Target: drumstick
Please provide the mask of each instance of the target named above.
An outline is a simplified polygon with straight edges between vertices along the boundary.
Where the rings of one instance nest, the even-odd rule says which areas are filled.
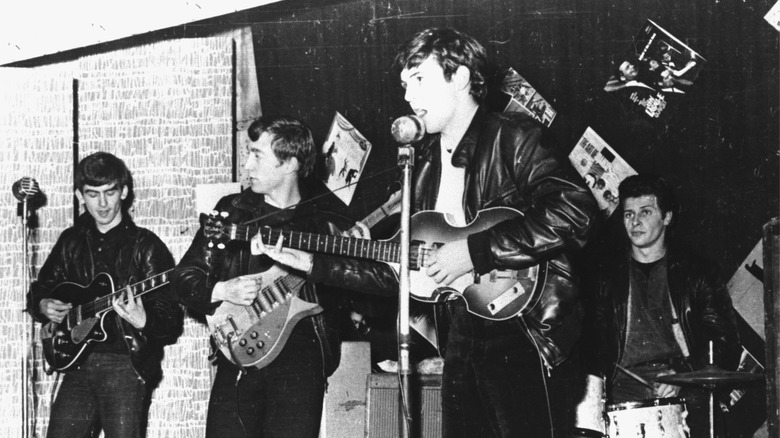
[[[654,389],[654,385],[650,383],[649,382],[638,375],[621,366],[618,364],[616,364],[617,368],[624,372],[625,373],[630,377],[636,380],[649,388]]]

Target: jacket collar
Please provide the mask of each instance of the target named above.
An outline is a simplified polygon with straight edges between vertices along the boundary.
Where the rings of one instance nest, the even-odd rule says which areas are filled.
[[[484,106],[480,105],[471,122],[467,130],[454,152],[452,158],[452,164],[457,167],[467,167],[473,160],[479,137],[485,123],[488,117],[488,113]]]
[[[452,156],[452,164],[457,167],[468,167],[474,156],[477,144],[482,127],[488,117],[488,111],[484,106],[480,105],[463,137],[455,149]],[[432,162],[438,160],[439,150],[441,148],[440,137],[440,133],[436,133],[428,136],[419,143],[419,153],[421,158],[426,161]]]
[[[94,219],[88,212],[84,212],[77,218],[75,226],[88,236],[91,238],[96,236],[99,232]],[[137,231],[137,227],[132,219],[127,212],[123,212],[121,222],[114,228],[111,231],[123,229],[129,238],[135,238]]]

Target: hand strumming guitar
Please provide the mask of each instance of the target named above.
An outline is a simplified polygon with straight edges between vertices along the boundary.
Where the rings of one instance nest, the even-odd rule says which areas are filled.
[[[425,265],[427,266],[426,274],[430,277],[437,283],[442,283],[448,285],[465,274],[474,270],[469,251],[467,240],[457,240],[445,244],[429,255]]]
[[[40,301],[39,306],[40,312],[44,315],[51,321],[57,323],[61,323],[72,307],[72,304],[63,302],[52,298],[45,298]]]
[[[241,306],[249,306],[257,297],[262,285],[262,273],[257,273],[236,277],[229,280],[217,282],[212,291],[212,302],[225,301]]]

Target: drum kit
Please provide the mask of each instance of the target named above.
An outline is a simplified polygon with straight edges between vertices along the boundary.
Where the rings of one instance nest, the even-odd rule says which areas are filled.
[[[602,438],[647,437],[691,438],[690,431],[685,421],[687,414],[685,400],[679,397],[653,399],[616,404],[605,405],[606,398],[603,379],[593,376],[588,376],[584,400],[577,406],[575,426],[572,433],[574,437]],[[712,363],[700,370],[691,372],[660,376],[654,379],[656,382],[682,386],[694,386],[705,388],[709,393],[709,438],[715,438],[715,393],[721,389],[734,388],[763,381],[764,375],[754,373],[722,370]]]

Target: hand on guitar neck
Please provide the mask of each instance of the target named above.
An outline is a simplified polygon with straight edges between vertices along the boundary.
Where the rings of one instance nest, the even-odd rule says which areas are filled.
[[[279,238],[273,246],[264,244],[262,235],[259,231],[251,240],[250,245],[252,255],[266,255],[276,262],[302,272],[309,274],[313,266],[313,256],[311,253],[289,248],[285,248],[283,244],[283,235],[280,234]],[[384,217],[394,212],[392,209],[399,201],[400,197],[397,192],[379,209],[366,218],[367,223],[360,221],[356,222],[354,226],[347,230],[342,232],[342,236],[363,239],[371,239],[371,235],[369,226],[376,221],[377,211],[385,213]]]
[[[295,249],[286,248],[283,246],[284,236],[280,234],[279,238],[274,246],[264,244],[261,233],[259,231],[255,236],[251,238],[250,245],[252,255],[266,255],[278,263],[298,271],[309,274],[313,266],[313,254]]]
[[[112,301],[112,306],[115,312],[122,318],[141,331],[146,325],[147,317],[141,297],[135,295],[132,288],[128,288],[115,295]]]

